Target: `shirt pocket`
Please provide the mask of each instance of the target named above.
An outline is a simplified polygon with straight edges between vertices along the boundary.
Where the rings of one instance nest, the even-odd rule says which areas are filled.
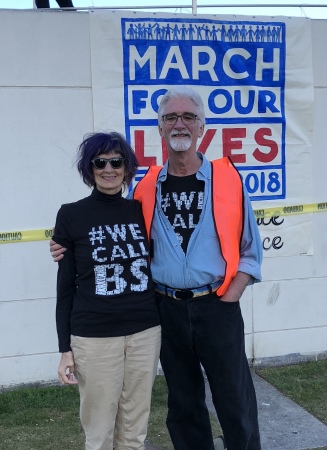
[[[201,232],[202,230],[202,234],[205,238],[214,239],[218,239],[218,238],[215,226],[213,221],[210,221],[210,222],[203,226]]]

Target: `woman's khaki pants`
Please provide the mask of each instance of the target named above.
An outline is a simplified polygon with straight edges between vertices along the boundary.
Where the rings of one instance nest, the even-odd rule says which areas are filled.
[[[102,338],[90,338],[71,336],[71,345],[74,356],[76,377],[79,383],[80,401],[80,417],[86,438],[85,450],[112,450],[114,445],[116,450],[144,450],[144,442],[147,432],[147,426],[150,409],[152,385],[157,371],[161,340],[161,327],[157,326],[129,336]]]

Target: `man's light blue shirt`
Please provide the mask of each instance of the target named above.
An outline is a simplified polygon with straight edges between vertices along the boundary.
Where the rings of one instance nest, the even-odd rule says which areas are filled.
[[[151,261],[151,271],[154,282],[177,289],[191,289],[210,284],[224,277],[225,269],[225,262],[221,255],[219,242],[215,228],[212,209],[211,181],[212,171],[210,162],[201,153],[197,154],[202,160],[202,164],[196,175],[198,179],[204,181],[204,202],[199,221],[192,234],[189,241],[186,254],[184,253],[172,226],[161,208],[161,191],[162,183],[167,179],[168,160],[159,174],[157,185],[156,204],[151,231],[151,239],[153,243],[153,257]],[[241,241],[240,258],[238,270],[252,276],[252,281],[261,281],[262,244],[256,221],[249,198],[244,187],[245,199],[244,204],[244,229]]]

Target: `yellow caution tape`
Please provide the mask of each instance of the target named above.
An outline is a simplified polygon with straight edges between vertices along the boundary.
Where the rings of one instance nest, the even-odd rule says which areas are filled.
[[[325,203],[300,204],[289,206],[272,207],[270,208],[255,209],[254,212],[256,218],[265,218],[283,216],[321,212],[327,211],[327,202],[323,202]],[[31,230],[9,231],[0,231],[0,244],[17,243],[35,241],[50,240],[53,234],[52,228],[46,228],[48,229]]]
[[[300,204],[289,206],[284,206],[267,208],[259,209],[254,210],[254,215],[255,213],[256,218],[260,218],[284,216],[321,212],[327,211],[327,202],[323,203]]]
[[[0,231],[0,244],[16,243],[34,241],[50,240],[53,234],[52,228],[48,229],[31,230],[9,231],[3,231],[5,232]]]

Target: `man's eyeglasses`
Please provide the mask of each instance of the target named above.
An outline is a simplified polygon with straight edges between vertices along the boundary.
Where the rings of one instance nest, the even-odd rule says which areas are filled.
[[[176,123],[179,117],[185,125],[196,123],[194,122],[197,120],[198,116],[194,114],[189,112],[186,112],[178,116],[176,113],[166,114],[162,116],[162,119],[165,124],[172,125]]]
[[[112,158],[96,158],[90,161],[94,164],[94,165],[96,169],[103,170],[106,166],[108,162],[113,169],[118,169],[122,167],[125,160],[125,158],[121,157],[114,157]]]

